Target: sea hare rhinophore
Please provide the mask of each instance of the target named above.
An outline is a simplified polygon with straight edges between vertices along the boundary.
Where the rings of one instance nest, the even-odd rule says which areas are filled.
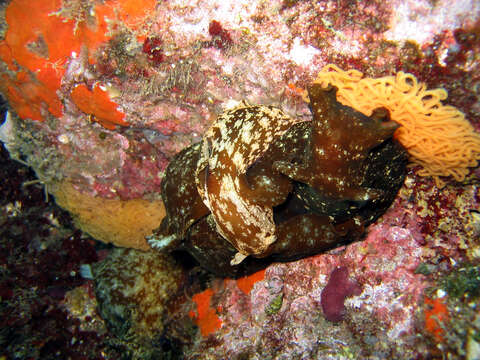
[[[370,117],[337,102],[335,87],[323,88],[317,83],[308,88],[313,121],[301,121],[291,118],[275,107],[243,104],[220,115],[203,137],[202,141],[185,149],[174,157],[167,169],[162,185],[162,194],[167,214],[160,226],[148,240],[152,247],[165,250],[186,250],[203,266],[220,275],[236,276],[255,270],[274,260],[288,260],[310,255],[359,239],[363,234],[365,227],[381,215],[390,205],[404,180],[407,158],[405,150],[391,138],[398,125],[390,120],[388,111],[382,108],[376,109]]]

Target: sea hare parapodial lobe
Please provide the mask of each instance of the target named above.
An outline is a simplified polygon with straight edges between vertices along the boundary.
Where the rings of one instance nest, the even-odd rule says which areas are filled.
[[[244,104],[221,114],[205,134],[203,150],[197,171],[198,181],[198,190],[204,200],[205,205],[209,208],[215,221],[217,231],[237,249],[243,255],[260,255],[276,240],[272,206],[260,204],[253,199],[262,196],[262,187],[255,187],[247,182],[246,174],[249,167],[266,152],[274,140],[280,137],[293,125],[299,121],[288,116],[279,109],[269,106],[250,106]]]
[[[255,254],[259,254],[265,250],[268,246],[276,240],[275,233],[275,225],[273,221],[273,212],[271,208],[259,205],[253,203],[248,196],[239,196],[239,194],[245,195],[249,192],[240,190],[247,188],[244,175],[240,175],[235,177],[231,174],[224,174],[220,177],[215,174],[208,174],[206,187],[208,191],[207,196],[211,211],[216,223],[216,229],[223,237],[231,242],[239,252],[246,255]]]

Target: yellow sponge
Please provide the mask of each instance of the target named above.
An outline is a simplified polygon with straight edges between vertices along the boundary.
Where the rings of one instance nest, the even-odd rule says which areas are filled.
[[[53,192],[58,205],[71,213],[77,226],[96,239],[108,243],[112,243],[118,246],[143,250],[150,250],[144,236],[150,235],[154,229],[158,227],[165,214],[165,209],[162,201],[150,201],[143,199],[122,200],[116,199],[106,199],[81,193],[67,180],[53,185]]]

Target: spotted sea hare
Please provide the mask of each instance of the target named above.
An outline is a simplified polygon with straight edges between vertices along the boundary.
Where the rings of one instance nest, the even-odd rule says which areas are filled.
[[[367,225],[380,216],[390,205],[404,180],[407,157],[405,151],[392,137],[397,124],[390,120],[388,110],[382,108],[376,109],[370,117],[336,101],[336,87],[323,88],[320,84],[312,84],[308,89],[313,121],[301,121],[291,118],[275,107],[243,104],[220,115],[203,137],[202,141],[185,149],[174,157],[167,169],[163,184],[162,194],[167,214],[160,226],[149,239],[150,246],[163,250],[186,250],[203,266],[219,275],[237,276],[255,270],[272,261],[290,260],[318,253],[361,238]]]

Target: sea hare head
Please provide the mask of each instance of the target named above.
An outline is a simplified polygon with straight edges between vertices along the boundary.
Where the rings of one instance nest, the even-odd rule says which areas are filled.
[[[361,186],[362,177],[359,173],[368,154],[371,150],[392,136],[398,125],[389,119],[388,111],[384,109],[377,109],[372,117],[368,117],[353,109],[337,102],[336,97],[337,88],[333,87],[322,88],[320,84],[313,84],[309,89],[310,103],[313,115],[312,130],[303,161],[299,164],[293,164],[286,161],[279,161],[274,164],[274,168],[294,180],[313,188],[327,198],[333,198],[354,201],[365,201],[381,195],[379,191]]]
[[[255,270],[274,260],[288,260],[310,255],[359,239],[363,234],[365,227],[381,215],[390,205],[404,180],[407,157],[402,147],[393,140],[392,136],[397,125],[389,120],[388,112],[380,108],[368,117],[336,101],[334,88],[323,88],[316,83],[309,90],[313,121],[303,122],[293,119],[274,107],[242,105],[221,114],[204,136],[201,143],[192,146],[173,159],[168,168],[162,195],[167,208],[167,216],[156,233],[148,240],[153,247],[165,248],[164,244],[172,239],[170,248],[184,249],[196,258],[201,265],[218,274],[234,276]]]

